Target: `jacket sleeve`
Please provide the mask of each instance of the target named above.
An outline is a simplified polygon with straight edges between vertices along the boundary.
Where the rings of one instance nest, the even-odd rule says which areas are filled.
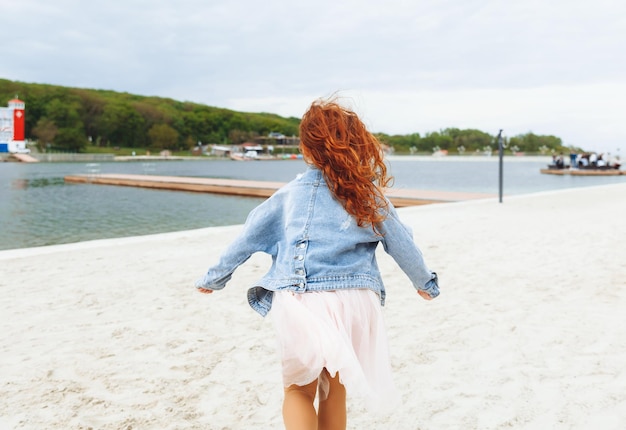
[[[384,249],[396,262],[403,271],[409,278],[415,288],[424,291],[431,297],[436,297],[440,294],[437,274],[429,269],[424,260],[422,253],[413,240],[413,236],[410,227],[401,222],[393,205],[389,201],[388,206],[388,215],[381,227],[381,232],[383,236],[382,242]]]
[[[250,212],[247,218],[242,231],[227,247],[220,256],[217,264],[209,268],[205,275],[195,282],[195,287],[213,290],[221,290],[231,278],[235,270],[257,252],[264,252],[274,256],[276,252],[277,240],[277,226],[282,225],[279,197],[275,194]]]

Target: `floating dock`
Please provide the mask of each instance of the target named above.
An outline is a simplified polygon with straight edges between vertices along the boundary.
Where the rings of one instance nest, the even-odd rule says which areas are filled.
[[[626,175],[626,171],[621,170],[612,168],[610,169],[571,169],[567,168],[559,169],[552,169],[549,168],[545,169],[540,169],[540,173],[544,174],[559,175],[584,176],[613,176]]]
[[[286,183],[282,182],[274,182],[209,178],[122,174],[83,174],[66,176],[64,180],[69,183],[81,183],[138,187],[169,190],[184,191],[254,197],[267,198]],[[490,198],[496,197],[495,195],[483,193],[473,193],[438,191],[406,189],[388,189],[385,194],[396,207],[400,207]]]

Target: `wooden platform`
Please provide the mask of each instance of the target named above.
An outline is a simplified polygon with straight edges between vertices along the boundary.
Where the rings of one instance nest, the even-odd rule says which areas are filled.
[[[39,162],[39,160],[30,155],[22,153],[13,153],[9,156],[20,162],[24,162],[29,163]]]
[[[626,171],[624,171],[617,169],[570,169],[567,168],[563,169],[540,169],[540,173],[544,174],[559,175],[584,176],[613,176],[626,175]]]
[[[286,183],[280,182],[272,182],[207,178],[120,174],[99,174],[85,175],[71,175],[64,178],[67,183],[84,183],[110,185],[139,187],[159,189],[197,192],[267,198]],[[437,203],[460,201],[476,199],[492,198],[496,195],[481,193],[469,193],[437,191],[406,189],[389,189],[386,194],[395,207],[401,207]]]

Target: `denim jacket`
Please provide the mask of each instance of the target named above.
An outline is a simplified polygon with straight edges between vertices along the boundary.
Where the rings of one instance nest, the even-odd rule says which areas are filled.
[[[418,248],[413,242],[411,230],[401,222],[394,207],[388,201],[388,215],[379,228],[381,235],[377,235],[370,226],[359,227],[354,219],[334,197],[327,185],[320,170],[309,166],[306,171],[280,189],[268,199],[251,211],[241,232],[221,255],[218,263],[209,269],[205,275],[194,284],[198,288],[217,290],[223,289],[235,270],[256,252],[264,252],[272,256],[272,267],[248,292],[248,301],[251,307],[263,316],[269,312],[274,291],[289,290],[297,293],[344,289],[370,289],[378,293],[382,306],[385,300],[385,291],[375,256],[375,251],[379,242],[407,275],[416,289],[423,290],[432,297],[439,295],[437,275],[428,269]]]

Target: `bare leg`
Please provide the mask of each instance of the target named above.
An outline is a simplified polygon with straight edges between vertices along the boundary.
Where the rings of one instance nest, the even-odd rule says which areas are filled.
[[[338,372],[333,379],[325,368],[324,371],[329,381],[329,391],[327,399],[319,403],[318,430],[345,430],[347,425],[346,400],[346,392],[345,388],[340,382]]]
[[[317,416],[314,405],[314,401],[317,389],[317,379],[306,386],[292,385],[284,389],[283,418],[286,430],[318,430]]]

